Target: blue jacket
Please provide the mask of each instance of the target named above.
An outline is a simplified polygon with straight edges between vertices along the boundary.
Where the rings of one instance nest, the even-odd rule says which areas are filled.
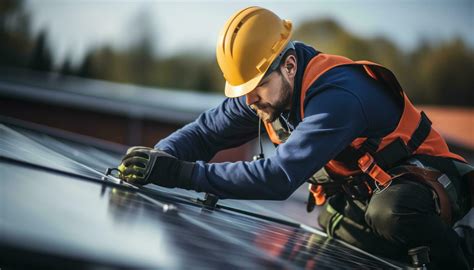
[[[297,57],[297,71],[291,109],[285,113],[293,130],[287,141],[277,147],[275,155],[262,160],[218,163],[207,163],[218,151],[240,145],[256,137],[258,133],[258,116],[245,102],[245,97],[227,98],[218,106],[203,113],[194,121],[159,142],[154,146],[183,160],[196,161],[192,178],[195,190],[201,192],[209,192],[217,195],[221,198],[250,199],[286,199],[301,185],[318,170],[347,146],[357,137],[385,136],[395,129],[402,111],[383,85],[372,79],[358,66],[342,66],[331,69],[314,82],[307,92],[304,103],[304,119],[300,119],[300,99],[302,76],[308,63],[318,52],[310,46],[297,42],[295,46]]]

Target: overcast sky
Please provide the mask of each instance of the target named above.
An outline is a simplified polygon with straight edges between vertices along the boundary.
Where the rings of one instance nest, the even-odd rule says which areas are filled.
[[[170,55],[184,51],[197,50],[210,54],[214,53],[214,48],[218,33],[227,18],[239,9],[251,5],[257,5],[270,9],[283,18],[292,20],[296,28],[303,20],[332,17],[352,32],[367,37],[379,35],[389,38],[406,50],[414,48],[420,40],[443,41],[459,35],[474,48],[474,0],[414,0],[397,1],[393,0],[321,1],[199,1],[151,1],[137,0],[133,1],[91,0],[29,0],[26,6],[32,15],[34,31],[47,30],[58,63],[62,62],[65,56],[70,55],[76,63],[90,47],[108,43],[118,48],[125,48],[143,29],[142,18],[148,15],[156,51],[162,55]]]

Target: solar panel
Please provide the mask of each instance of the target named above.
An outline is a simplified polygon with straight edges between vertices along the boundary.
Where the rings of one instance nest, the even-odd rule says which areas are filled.
[[[111,181],[102,180],[106,168],[118,165],[121,154],[68,139],[53,136],[16,125],[0,123],[0,188],[0,268],[9,266],[79,268],[87,267],[150,268],[183,269],[190,268],[287,269],[299,268],[316,269],[336,268],[340,269],[351,268],[377,269],[404,267],[399,264],[371,255],[341,242],[327,238],[325,234],[311,227],[303,225],[284,215],[263,207],[256,202],[219,201],[215,209],[204,208],[198,199],[203,199],[203,194],[177,189],[168,189],[152,185],[139,189]]]

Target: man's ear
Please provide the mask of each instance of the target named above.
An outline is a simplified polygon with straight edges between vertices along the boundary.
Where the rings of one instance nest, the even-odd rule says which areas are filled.
[[[289,79],[293,79],[295,77],[297,69],[297,61],[295,56],[290,54],[290,55],[287,56],[284,63],[281,68],[282,68],[282,72],[285,72],[287,75]]]

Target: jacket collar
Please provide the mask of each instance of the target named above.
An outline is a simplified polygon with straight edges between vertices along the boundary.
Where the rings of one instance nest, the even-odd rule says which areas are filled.
[[[289,121],[292,125],[296,126],[302,120],[298,112],[300,111],[300,100],[301,88],[304,74],[306,67],[313,57],[321,53],[312,47],[305,44],[301,42],[296,41],[294,42],[297,62],[297,71],[295,77],[292,100],[289,116]]]

